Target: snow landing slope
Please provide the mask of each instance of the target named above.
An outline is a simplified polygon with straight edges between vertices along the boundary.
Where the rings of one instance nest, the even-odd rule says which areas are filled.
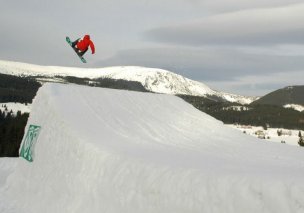
[[[32,106],[32,110],[26,129],[31,123],[42,127],[35,149],[35,157],[32,163],[19,158],[15,169],[8,177],[0,192],[2,207],[0,212],[31,213],[61,213],[66,212],[81,213],[85,212],[96,213],[104,212],[111,213],[190,213],[206,212],[225,213],[252,212],[295,213],[304,211],[304,152],[302,148],[273,143],[267,143],[225,126],[220,122],[191,106],[178,97],[167,95],[87,87],[75,85],[52,84],[48,83],[39,90]]]
[[[119,79],[139,82],[149,91],[167,94],[181,94],[197,96],[216,96],[221,98],[230,102],[237,102],[243,104],[248,104],[257,99],[257,97],[249,97],[216,91],[211,89],[203,83],[191,80],[182,76],[166,70],[161,69],[140,67],[128,66],[117,67],[97,68],[75,68],[67,67],[43,66],[7,61],[0,61],[0,73],[21,76],[46,76],[50,77],[61,76],[73,76],[81,78],[104,78]]]

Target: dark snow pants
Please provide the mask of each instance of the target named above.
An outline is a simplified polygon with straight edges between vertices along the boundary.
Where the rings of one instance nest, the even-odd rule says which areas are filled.
[[[84,51],[80,51],[77,47],[75,47],[80,39],[75,40],[73,43],[72,41],[72,46],[74,50],[75,50],[78,55],[82,56],[87,52],[88,48],[87,47]]]

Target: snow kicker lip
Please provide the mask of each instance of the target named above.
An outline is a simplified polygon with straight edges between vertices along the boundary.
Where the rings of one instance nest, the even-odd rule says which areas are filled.
[[[113,213],[122,212],[139,213],[174,212],[178,213],[195,212],[283,212],[300,212],[304,202],[303,168],[304,162],[303,151],[297,147],[271,143],[266,143],[225,126],[219,121],[196,109],[176,96],[69,85],[46,83],[38,92],[33,104],[28,124],[38,124],[44,128],[40,133],[35,149],[35,158],[33,162],[19,161],[15,171],[10,175],[6,184],[3,203],[13,204],[17,212],[45,213],[64,212],[106,212]],[[297,202],[301,205],[292,205]]]

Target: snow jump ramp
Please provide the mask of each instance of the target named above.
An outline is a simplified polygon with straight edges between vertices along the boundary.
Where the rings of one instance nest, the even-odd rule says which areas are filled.
[[[32,163],[19,157],[16,168],[8,178],[3,192],[7,203],[7,212],[48,213],[106,213],[168,213],[229,212],[233,213],[242,212],[285,212],[304,212],[304,150],[300,148],[256,139],[228,127],[175,96],[79,86],[47,83],[39,90],[33,104],[27,126],[34,124],[42,127],[34,149],[34,158]]]

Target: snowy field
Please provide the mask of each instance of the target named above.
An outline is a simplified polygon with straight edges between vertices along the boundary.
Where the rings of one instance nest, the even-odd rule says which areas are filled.
[[[21,111],[21,113],[25,113],[25,112],[29,113],[31,109],[31,104],[24,104],[18,103],[9,102],[5,103],[0,103],[0,110],[3,112],[7,112],[7,113],[11,111],[12,109],[13,114],[15,114],[19,111]]]
[[[278,143],[268,143],[227,126],[175,96],[87,87],[75,85],[45,84],[38,92],[33,104],[27,127],[31,124],[41,125],[41,131],[34,150],[34,161],[30,163],[23,159],[0,159],[0,213],[64,213],[68,212],[79,213],[87,212],[128,213],[239,213],[250,212],[297,213],[304,212],[304,150],[300,147],[286,145]]]
[[[263,127],[250,126],[234,125],[226,125],[239,130],[242,132],[255,137],[259,137],[259,133],[261,137],[261,140],[263,140],[266,142],[275,142],[284,143],[290,145],[294,145],[298,146],[299,136],[298,138],[299,131],[301,131],[302,136],[304,136],[304,132],[303,130],[293,130],[278,128],[267,128],[267,130],[264,130]],[[280,132],[281,130],[282,134],[280,135],[278,134],[278,130]],[[265,139],[262,139],[264,135]]]

